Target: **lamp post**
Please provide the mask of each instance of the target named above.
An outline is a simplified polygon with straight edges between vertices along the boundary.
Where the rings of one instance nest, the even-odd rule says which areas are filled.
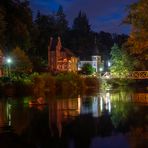
[[[11,75],[11,67],[12,59],[10,57],[6,59],[6,63],[8,64],[8,76],[10,79]]]

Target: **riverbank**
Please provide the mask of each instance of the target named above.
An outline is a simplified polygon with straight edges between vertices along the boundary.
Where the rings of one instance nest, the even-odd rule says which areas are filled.
[[[142,80],[138,79],[133,80],[135,79],[101,79],[100,82],[101,89],[116,89],[122,87],[127,87],[137,89],[139,90],[140,88],[144,89],[142,88],[148,89],[148,79],[140,79]]]
[[[95,77],[83,77],[75,73],[62,73],[55,75],[54,75],[47,73],[40,74],[36,73],[29,75],[25,75],[17,77],[12,77],[11,79],[1,78],[0,81],[0,93],[1,95],[12,96],[10,95],[17,96],[28,96],[28,95],[36,97],[48,95],[68,95],[72,93],[75,94],[82,94],[89,90],[90,89],[95,89],[99,90],[100,85],[99,84],[99,80]]]

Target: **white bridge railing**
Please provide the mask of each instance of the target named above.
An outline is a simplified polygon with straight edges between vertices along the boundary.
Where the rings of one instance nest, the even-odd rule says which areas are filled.
[[[124,78],[131,79],[148,79],[148,71],[132,71],[134,72],[130,72],[129,75],[128,75]],[[103,76],[100,77],[103,79],[108,79],[115,78],[119,78],[119,77],[111,75],[111,73],[110,72],[106,72]]]

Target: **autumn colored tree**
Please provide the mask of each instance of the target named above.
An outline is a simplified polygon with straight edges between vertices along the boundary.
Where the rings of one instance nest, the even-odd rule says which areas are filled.
[[[130,36],[127,43],[127,47],[132,55],[134,56],[137,62],[137,64],[136,68],[142,70],[146,70],[148,67],[148,14],[148,1],[146,0],[140,0],[136,3],[132,4],[129,8],[129,13],[127,18],[125,21],[126,23],[130,23],[132,27],[132,32],[131,30]]]
[[[28,73],[32,71],[32,63],[31,63],[29,58],[25,52],[23,50],[18,47],[14,48],[11,54],[11,55],[13,62],[12,67],[12,71],[16,73]]]

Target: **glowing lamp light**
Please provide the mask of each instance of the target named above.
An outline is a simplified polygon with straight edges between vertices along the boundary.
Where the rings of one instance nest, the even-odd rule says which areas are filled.
[[[6,62],[8,66],[8,77],[11,77],[11,67],[12,59],[8,57],[7,59],[6,57]]]
[[[99,71],[102,72],[103,70],[102,66],[101,68],[100,66]]]
[[[12,59],[11,58],[7,58],[6,61],[8,64],[12,63]]]

